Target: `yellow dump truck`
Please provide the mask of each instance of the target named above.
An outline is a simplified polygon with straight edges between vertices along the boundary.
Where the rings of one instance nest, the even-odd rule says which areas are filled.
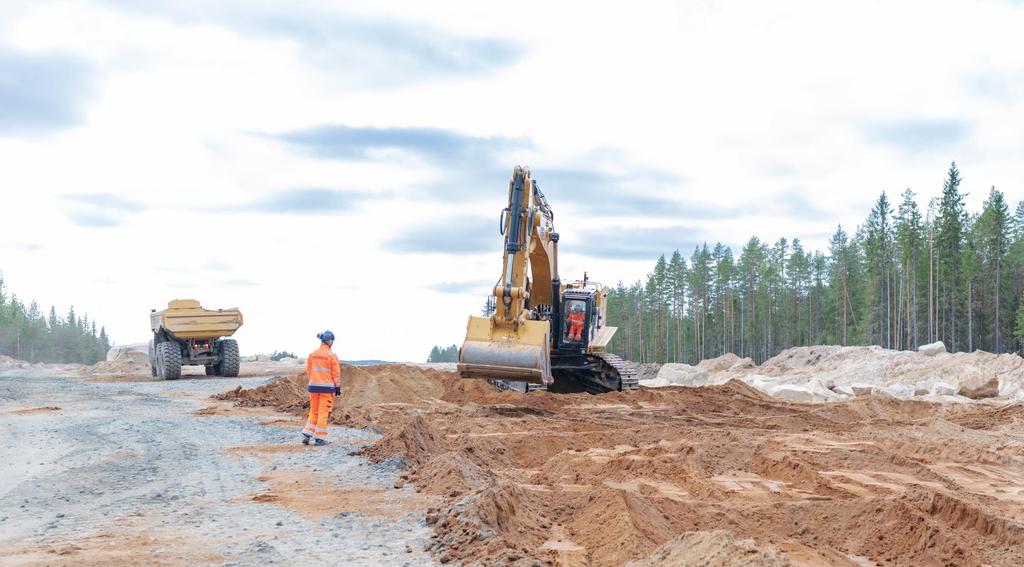
[[[237,341],[228,338],[243,325],[242,313],[236,308],[210,310],[204,309],[196,299],[176,299],[169,302],[165,310],[151,310],[151,327],[153,338],[149,344],[149,359],[153,376],[163,379],[176,379],[181,377],[183,365],[204,365],[207,375],[216,375],[228,377],[238,376],[240,367],[240,356]]]

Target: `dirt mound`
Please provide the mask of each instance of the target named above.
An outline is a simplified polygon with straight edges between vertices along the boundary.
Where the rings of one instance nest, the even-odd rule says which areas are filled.
[[[752,361],[729,354],[703,361],[696,366],[676,363],[663,365],[655,378],[641,381],[647,387],[683,386],[692,387],[723,384],[731,379],[741,380],[776,398],[812,402],[833,402],[865,395],[875,395],[903,399],[918,398],[933,401],[965,401],[998,397],[1010,401],[1024,401],[1024,359],[1015,354],[995,354],[979,351],[968,353],[947,353],[938,348],[921,352],[887,350],[876,346],[811,346],[790,348],[756,367]]]
[[[307,380],[305,374],[296,376],[280,377],[259,387],[248,389],[239,386],[235,389],[212,396],[220,400],[231,401],[240,406],[247,407],[271,407],[284,412],[292,412],[308,410]]]
[[[731,371],[736,372],[755,368],[756,366],[752,359],[748,357],[740,357],[732,353],[727,353],[718,357],[704,360],[700,362],[697,366],[710,372],[716,372]]]
[[[793,564],[775,548],[759,548],[753,540],[736,540],[731,533],[723,530],[707,532],[693,532],[687,533],[660,546],[649,556],[643,560],[626,563],[627,567],[654,567],[670,565],[681,567],[787,567]]]
[[[950,564],[974,566],[1024,564],[1024,492],[1024,454],[1018,441],[1024,433],[1022,405],[941,404],[877,396],[855,397],[845,402],[823,405],[781,401],[738,379],[708,387],[647,389],[602,395],[507,392],[430,368],[394,365],[344,369],[346,384],[334,422],[379,428],[384,436],[361,452],[374,461],[399,458],[406,466],[401,480],[443,500],[427,514],[435,535],[431,550],[442,560],[473,564],[588,563],[592,565],[653,564],[757,565],[816,564]],[[268,405],[297,413],[306,411],[305,377],[299,376],[221,395],[243,404]],[[828,352],[819,359],[793,358],[772,363],[783,372],[819,368]],[[710,371],[748,368],[748,362],[734,358],[706,362]]]
[[[148,343],[138,343],[136,344],[114,346],[107,352],[106,359],[107,362],[118,362],[142,366],[148,366],[149,362],[148,347]]]
[[[777,378],[788,384],[818,381],[830,389],[843,391],[838,387],[862,384],[887,390],[898,398],[939,392],[948,387],[949,392],[972,398],[994,397],[998,395],[1015,398],[1024,384],[1024,359],[1015,354],[995,354],[979,351],[968,353],[942,353],[931,355],[918,352],[890,350],[875,346],[863,347],[815,346],[791,348],[770,359],[756,369],[759,374]],[[891,388],[904,385],[905,389]]]
[[[637,370],[637,376],[638,380],[647,380],[656,378],[662,366],[660,363],[639,363],[635,365]]]
[[[451,379],[450,373],[408,365],[346,366],[342,369],[344,394],[339,402],[345,407],[362,407],[385,403],[394,404],[398,403],[417,404],[442,397],[445,379]]]
[[[150,366],[147,358],[144,362],[139,363],[127,358],[123,360],[109,361],[103,361],[99,362],[85,370],[84,374],[88,376],[104,376],[127,375],[150,375]]]

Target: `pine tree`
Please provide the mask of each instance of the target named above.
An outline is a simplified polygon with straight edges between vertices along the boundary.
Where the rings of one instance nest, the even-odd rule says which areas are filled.
[[[1003,194],[992,187],[980,214],[968,214],[959,171],[954,162],[948,170],[941,197],[930,199],[924,218],[913,191],[906,188],[895,211],[884,191],[875,202],[865,222],[850,234],[839,225],[830,240],[827,252],[806,250],[803,242],[781,238],[770,246],[755,236],[746,242],[735,261],[727,245],[697,246],[688,261],[676,251],[667,261],[661,256],[647,277],[629,286],[620,282],[609,298],[608,321],[620,329],[610,348],[634,360],[695,362],[730,351],[760,362],[784,349],[801,344],[877,344],[894,349],[916,349],[920,344],[942,339],[950,351],[979,348],[1000,352],[1024,348],[1024,201],[1011,216]]]
[[[939,306],[938,306],[940,338],[953,350],[957,350],[961,342],[962,325],[959,330],[957,324],[964,311],[962,304],[963,300],[961,266],[964,239],[965,209],[964,201],[965,195],[960,192],[959,187],[962,181],[954,161],[948,171],[939,203],[936,225],[935,247],[936,261],[936,287],[938,291]]]
[[[1004,325],[1003,316],[1005,292],[1003,281],[1004,263],[1009,247],[1010,219],[1004,195],[993,186],[985,203],[977,224],[977,239],[979,258],[982,264],[980,283],[983,287],[985,303],[983,312],[985,328],[988,332],[983,347],[1000,353],[1003,349]]]

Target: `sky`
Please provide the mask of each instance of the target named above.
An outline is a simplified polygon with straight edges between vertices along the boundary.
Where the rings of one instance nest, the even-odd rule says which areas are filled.
[[[609,285],[645,278],[659,255],[721,240],[737,251],[749,237],[801,239],[808,248],[823,248],[838,224],[853,231],[883,190],[894,200],[909,186],[922,206],[939,194],[949,162],[958,162],[969,207],[976,211],[992,185],[1003,191],[1012,205],[1024,198],[1024,7],[1020,1],[834,2],[518,2],[509,9],[482,2],[396,3],[133,1],[59,2],[6,0],[0,6],[0,269],[14,294],[95,316],[118,344],[149,340],[148,312],[174,298],[197,298],[207,307],[240,307],[246,324],[237,334],[244,355],[282,349],[304,354],[317,346],[316,332],[329,328],[338,336],[335,349],[343,359],[424,360],[433,345],[461,344],[468,315],[478,314],[502,266],[498,220],[514,165],[528,165],[554,210],[563,281],[589,277]]]

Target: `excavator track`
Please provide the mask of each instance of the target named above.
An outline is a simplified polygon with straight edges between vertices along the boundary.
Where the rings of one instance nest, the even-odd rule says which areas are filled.
[[[601,358],[606,363],[614,368],[618,373],[620,377],[620,391],[627,391],[639,389],[637,368],[631,363],[612,353],[603,352],[594,354]]]
[[[522,392],[547,391],[558,393],[588,392],[598,394],[616,391],[630,391],[638,389],[637,369],[632,363],[610,353],[602,352],[584,355],[555,356],[552,365],[555,382],[549,386],[540,384],[505,380],[488,380],[498,389]]]

